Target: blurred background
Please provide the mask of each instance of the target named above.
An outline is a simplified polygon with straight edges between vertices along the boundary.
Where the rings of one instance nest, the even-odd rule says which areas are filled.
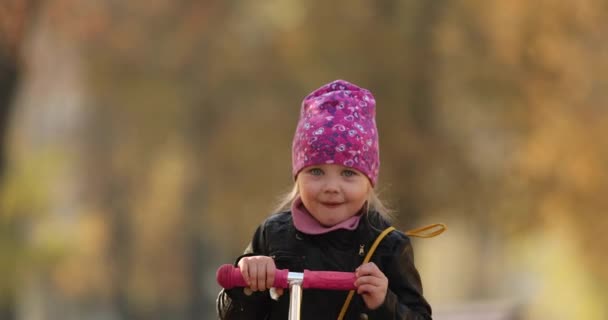
[[[151,0],[145,1],[1,0],[0,17],[0,320],[104,319],[215,319],[216,268],[240,255],[258,224],[271,213],[279,195],[291,189],[291,144],[302,97],[333,79],[344,79],[370,89],[376,97],[382,161],[379,186],[382,197],[398,212],[395,223],[402,231],[435,222],[447,223],[449,230],[438,238],[414,240],[416,263],[437,319],[608,319],[608,138],[608,2],[599,0],[559,1],[540,0],[524,1],[355,1]]]

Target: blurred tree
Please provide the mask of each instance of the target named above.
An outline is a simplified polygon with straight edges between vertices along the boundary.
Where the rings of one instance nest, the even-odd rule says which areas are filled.
[[[203,260],[214,252],[206,245],[205,215],[207,184],[205,168],[208,141],[213,137],[211,133],[218,124],[214,120],[219,102],[209,101],[209,93],[218,85],[201,76],[215,67],[212,59],[202,59],[198,54],[206,55],[207,45],[213,45],[211,24],[220,25],[225,12],[222,5],[192,1],[160,2],[145,4],[104,2],[98,12],[91,12],[98,24],[82,38],[84,51],[91,57],[91,81],[95,84],[93,94],[97,104],[90,118],[91,130],[86,138],[88,180],[97,182],[88,187],[88,193],[100,212],[110,217],[107,221],[111,236],[107,253],[112,290],[111,297],[121,317],[132,319],[188,318],[197,319],[209,317],[213,312],[208,286],[204,280],[209,268]]]
[[[595,276],[604,280],[601,286],[605,288],[608,273],[598,265],[605,265],[605,255],[592,249],[608,240],[600,236],[608,221],[596,215],[608,208],[606,201],[596,197],[607,189],[603,178],[607,174],[605,145],[600,137],[605,135],[606,110],[605,80],[600,70],[606,70],[606,46],[599,39],[606,35],[604,25],[606,10],[605,3],[590,0],[579,2],[575,7],[546,1],[520,2],[454,2],[446,9],[437,34],[441,65],[438,75],[438,130],[445,132],[444,138],[462,154],[465,161],[447,171],[446,179],[457,183],[443,183],[446,193],[430,190],[431,198],[450,199],[451,203],[438,206],[438,210],[457,210],[472,219],[476,232],[482,232],[476,242],[484,245],[480,261],[497,261],[507,257],[499,253],[503,244],[527,233],[540,233],[566,221],[568,226],[574,226],[570,241],[579,242],[581,252],[585,252],[587,266],[594,266]],[[476,271],[476,294],[484,296],[496,291],[494,279],[500,271]],[[448,167],[453,158],[452,152],[441,158],[442,166]],[[492,234],[483,235],[489,229]]]
[[[13,111],[13,101],[24,71],[24,63],[22,59],[23,44],[30,26],[33,22],[37,11],[37,1],[17,0],[10,0],[0,3],[0,190],[4,190],[3,185],[6,174],[8,128]],[[0,260],[6,261],[0,269],[2,280],[0,284],[0,318],[9,320],[15,318],[15,286],[19,284],[14,282],[16,275],[14,269],[20,264],[16,262],[23,252],[23,244],[21,240],[21,236],[17,231],[20,226],[19,219],[10,216],[9,212],[1,212],[0,230],[2,246]]]

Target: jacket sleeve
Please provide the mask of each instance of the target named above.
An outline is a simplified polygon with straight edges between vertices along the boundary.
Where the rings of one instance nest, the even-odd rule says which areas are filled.
[[[413,249],[408,236],[398,233],[402,240],[397,243],[389,252],[399,252],[399,255],[393,255],[389,254],[379,257],[384,272],[389,281],[389,286],[384,304],[377,309],[368,311],[369,319],[431,320],[432,309],[422,294],[422,287],[420,275],[414,264]]]
[[[217,312],[219,319],[226,320],[243,320],[264,319],[268,313],[270,306],[270,297],[268,291],[260,292],[255,292],[249,296],[244,293],[243,288],[235,288],[231,289],[222,289],[219,294],[216,303]],[[239,260],[243,257],[257,255],[265,255],[264,236],[264,228],[263,225],[257,228],[252,240],[245,250],[244,254],[240,256],[236,259],[235,266],[237,266]]]

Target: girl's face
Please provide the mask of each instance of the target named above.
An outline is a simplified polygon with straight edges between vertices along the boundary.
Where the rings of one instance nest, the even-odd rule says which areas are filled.
[[[315,219],[319,221],[323,226],[329,227],[344,221],[358,213],[363,206],[368,197],[371,187],[368,178],[358,170],[334,164],[325,164],[306,167],[298,174],[297,182],[301,198],[305,207]]]

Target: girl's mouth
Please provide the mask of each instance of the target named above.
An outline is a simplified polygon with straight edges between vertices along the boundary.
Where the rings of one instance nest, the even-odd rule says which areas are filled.
[[[329,208],[335,208],[341,205],[343,203],[323,203],[321,204]]]

